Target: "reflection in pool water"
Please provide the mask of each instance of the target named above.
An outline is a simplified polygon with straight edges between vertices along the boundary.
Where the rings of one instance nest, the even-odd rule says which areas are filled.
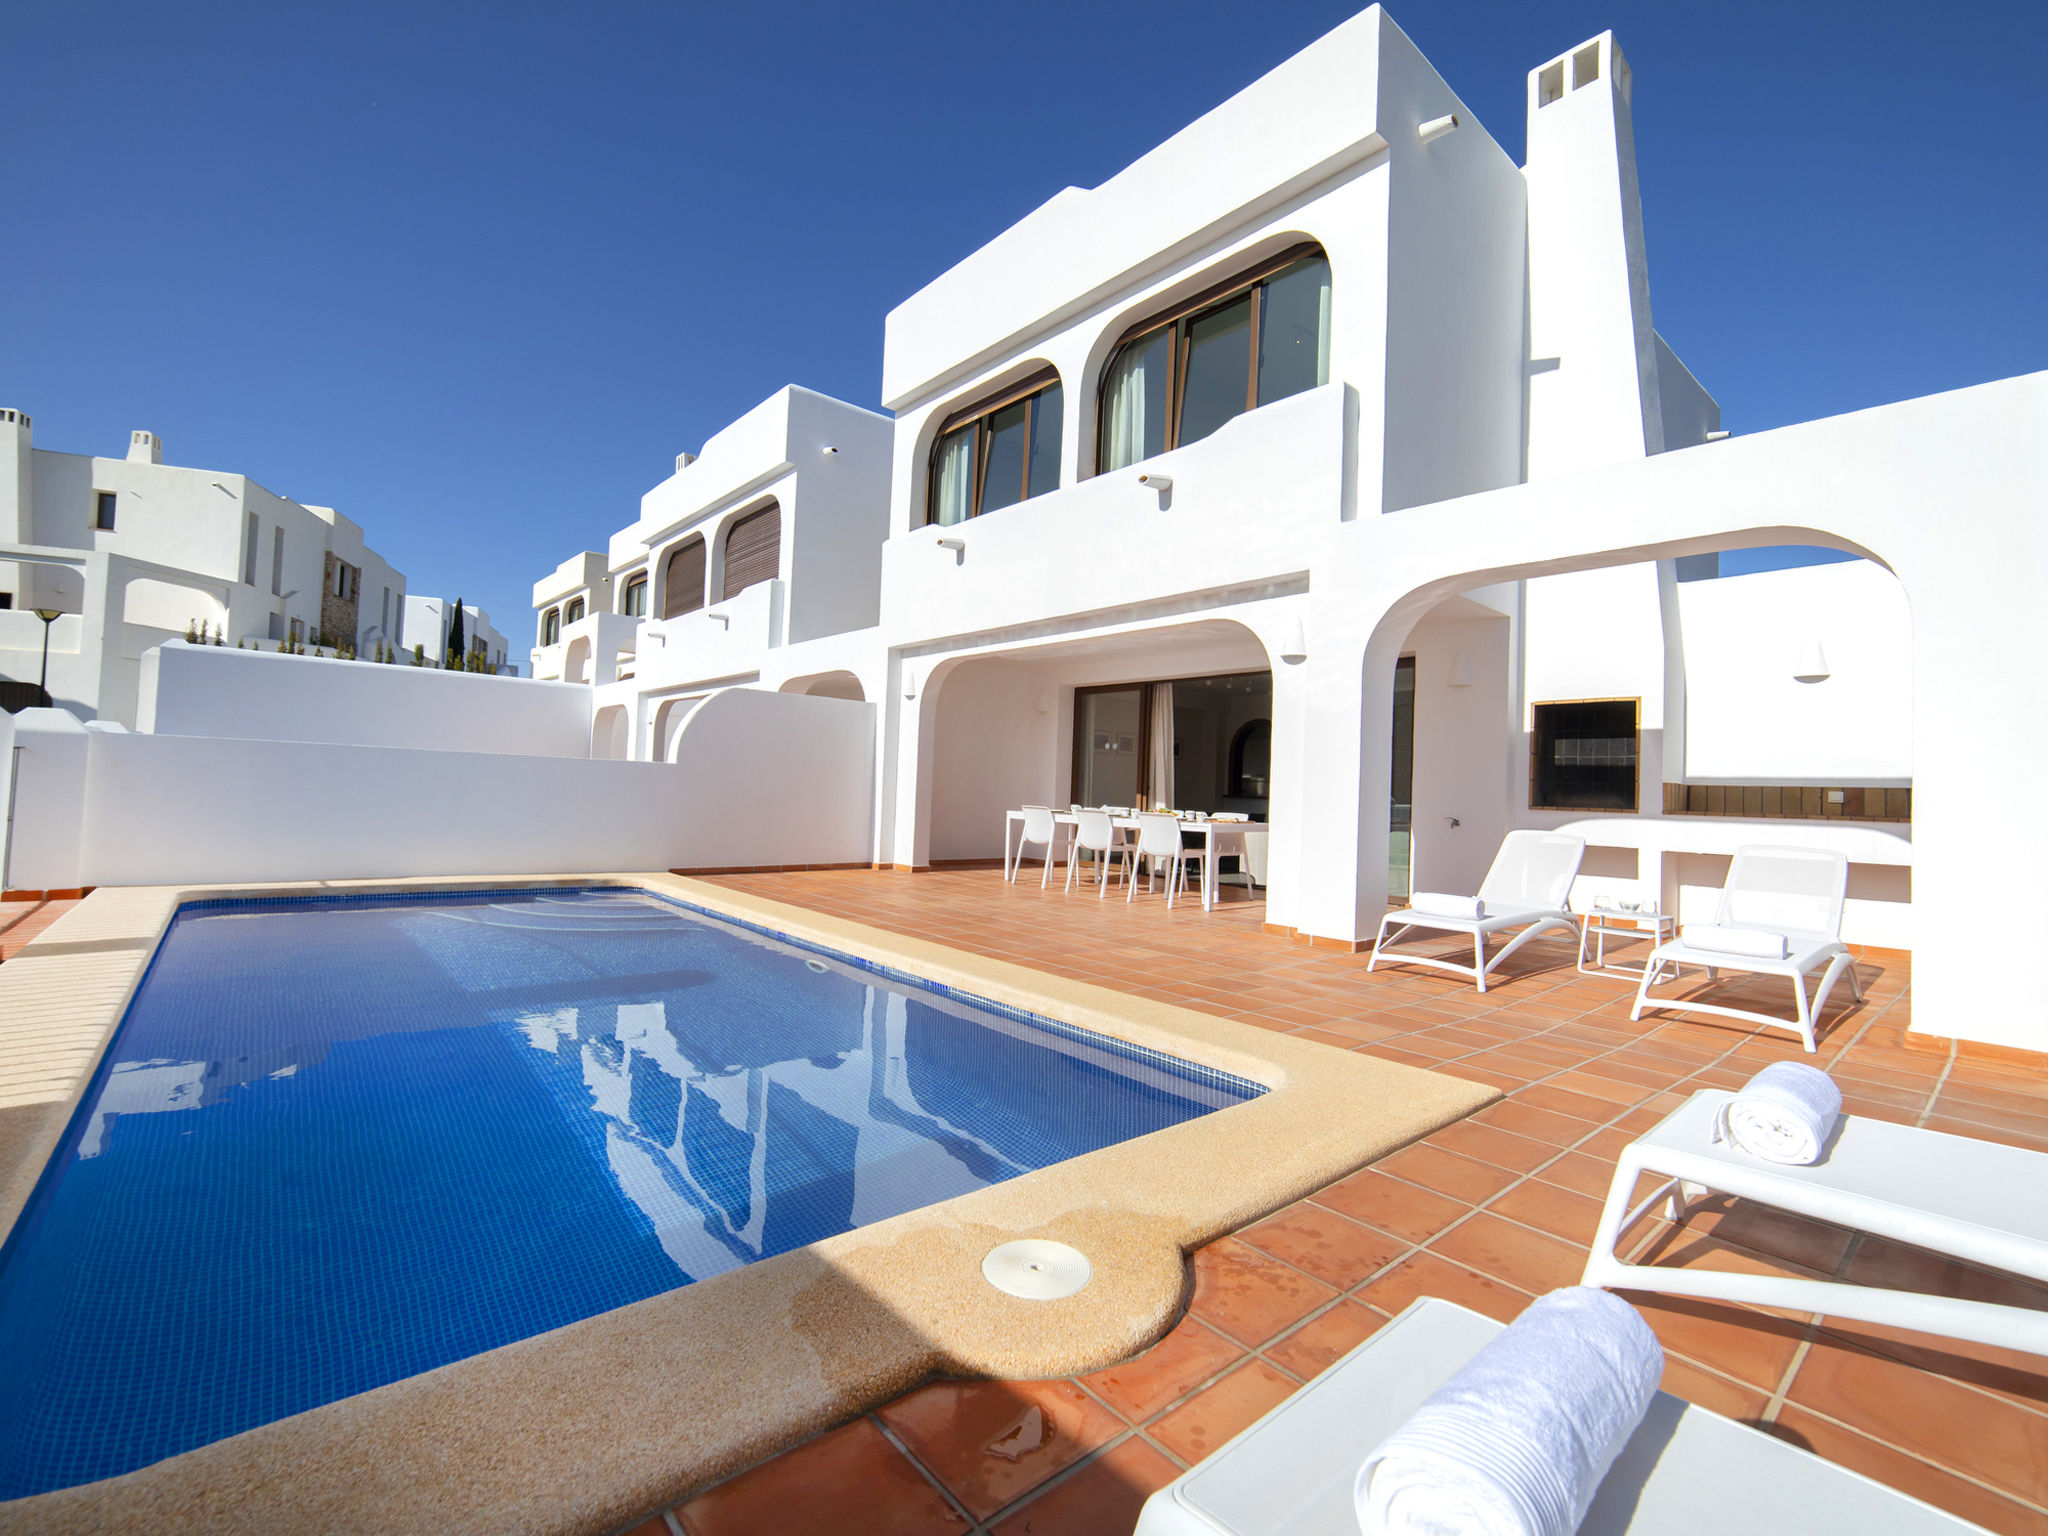
[[[641,895],[614,890],[187,908],[172,925],[95,1088],[0,1262],[0,1497],[107,1477],[211,1440],[1241,1101],[1258,1090],[1219,1073],[958,1001]]]

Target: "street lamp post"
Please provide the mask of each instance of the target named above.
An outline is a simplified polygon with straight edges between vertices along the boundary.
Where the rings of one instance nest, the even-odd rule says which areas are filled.
[[[46,705],[49,698],[47,682],[49,647],[51,626],[62,611],[54,608],[38,608],[33,610],[45,626],[43,642],[41,677],[39,687]]]

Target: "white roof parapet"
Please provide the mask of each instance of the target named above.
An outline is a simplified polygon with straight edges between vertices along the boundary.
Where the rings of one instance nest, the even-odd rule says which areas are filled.
[[[1377,4],[1340,25],[1092,190],[1068,187],[896,307],[886,318],[883,403],[897,412],[1022,342],[1025,337],[1192,253],[1220,234],[1386,146],[1378,128],[1378,88],[1383,30],[1394,26]]]

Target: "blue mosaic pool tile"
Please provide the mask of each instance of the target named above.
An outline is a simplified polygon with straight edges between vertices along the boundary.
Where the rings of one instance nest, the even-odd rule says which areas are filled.
[[[0,1258],[0,1498],[87,1482],[825,1237],[1258,1096],[1258,1085],[635,889],[594,887],[196,901],[180,908],[64,1141]]]

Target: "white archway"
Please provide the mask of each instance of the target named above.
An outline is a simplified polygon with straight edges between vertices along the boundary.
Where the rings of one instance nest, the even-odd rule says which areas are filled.
[[[622,705],[611,705],[597,711],[593,721],[591,747],[591,756],[598,759],[623,760],[630,756],[630,727],[626,708]]]
[[[592,667],[592,642],[588,636],[577,636],[569,642],[565,652],[563,678],[572,683],[587,683],[591,681]]]

